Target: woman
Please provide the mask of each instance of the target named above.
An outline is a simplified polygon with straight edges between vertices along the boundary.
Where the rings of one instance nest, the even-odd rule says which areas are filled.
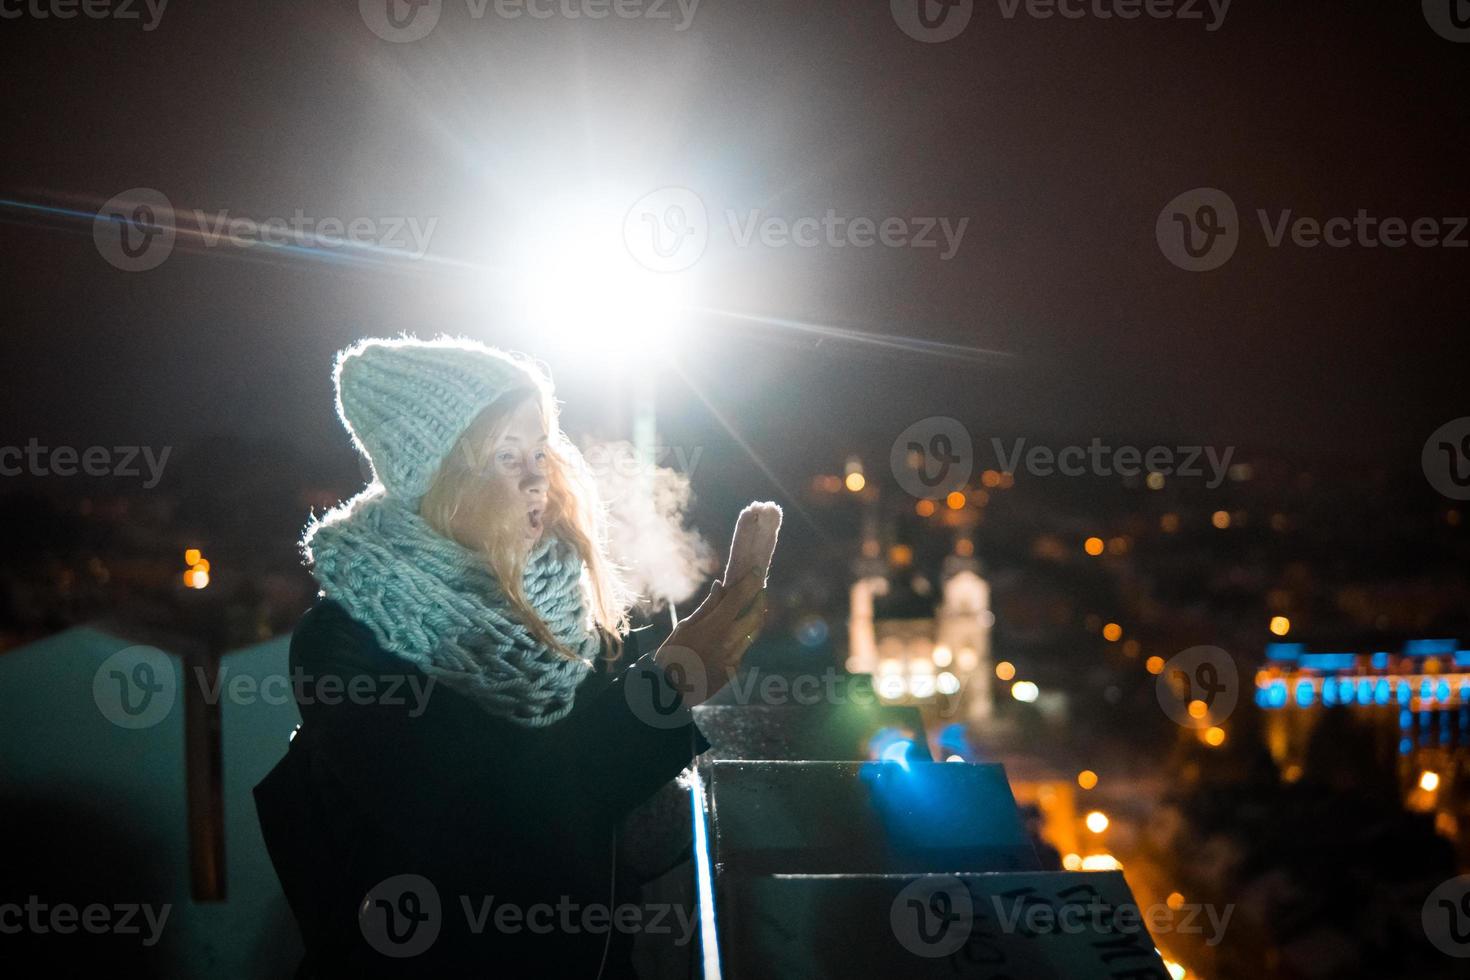
[[[335,372],[338,412],[374,471],[370,487],[308,528],[303,546],[322,595],[294,632],[289,659],[303,723],[283,760],[255,790],[265,840],[306,943],[305,975],[627,976],[627,934],[606,925],[616,905],[615,834],[619,820],[709,747],[687,715],[694,695],[713,695],[753,639],[766,609],[762,575],[719,584],[659,651],[621,669],[629,598],[604,550],[603,514],[586,465],[559,427],[550,381],[532,364],[470,341],[364,340],[339,356]],[[686,686],[672,683],[692,664],[707,673]],[[654,692],[661,712],[651,716],[647,691]]]

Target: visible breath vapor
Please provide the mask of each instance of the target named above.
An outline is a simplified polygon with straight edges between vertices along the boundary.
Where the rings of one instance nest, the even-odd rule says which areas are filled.
[[[639,457],[630,442],[589,443],[581,447],[609,515],[609,548],[612,558],[624,569],[627,583],[640,596],[641,606],[651,612],[661,609],[671,601],[678,604],[690,598],[717,568],[718,556],[696,530],[685,526],[685,512],[693,497],[689,476]]]

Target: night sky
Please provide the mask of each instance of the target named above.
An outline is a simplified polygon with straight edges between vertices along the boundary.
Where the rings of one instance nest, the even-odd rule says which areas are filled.
[[[906,354],[711,316],[693,317],[678,339],[685,371],[784,477],[838,469],[848,447],[884,458],[893,435],[918,417],[955,414],[983,441],[994,431],[1044,440],[1161,439],[1317,455],[1412,472],[1431,430],[1465,413],[1466,248],[1269,247],[1256,214],[1447,218],[1470,214],[1470,47],[1437,36],[1416,3],[1234,3],[1216,31],[1201,21],[1007,18],[998,2],[980,3],[960,37],[933,45],[909,39],[883,3],[702,2],[684,32],[671,20],[470,19],[463,0],[448,0],[436,31],[417,43],[391,44],[368,31],[355,3],[217,4],[173,0],[152,32],[139,21],[6,19],[0,26],[6,99],[0,199],[88,211],[129,187],[157,188],[177,207],[246,216],[437,217],[429,255],[469,263],[513,262],[523,229],[552,198],[590,186],[642,194],[670,184],[696,189],[712,212],[970,218],[960,250],[947,262],[933,249],[734,248],[719,228],[697,270],[701,306],[1006,352],[978,363]],[[0,443],[174,444],[220,434],[291,441],[309,452],[349,452],[331,407],[330,354],[360,336],[457,331],[546,356],[558,375],[571,426],[593,418],[598,361],[556,351],[494,308],[498,286],[426,265],[376,269],[254,250],[184,247],[151,272],[124,273],[101,259],[88,222],[1,206]],[[1172,266],[1155,242],[1155,221],[1170,198],[1201,185],[1226,190],[1241,212],[1240,248],[1221,269],[1199,274]],[[666,373],[663,413],[691,441],[718,428],[701,401]]]

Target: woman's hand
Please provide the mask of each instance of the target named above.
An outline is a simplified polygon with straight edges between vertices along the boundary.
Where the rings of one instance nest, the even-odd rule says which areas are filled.
[[[656,653],[654,659],[683,697],[685,706],[692,707],[708,699],[732,678],[744,655],[762,626],[767,602],[767,592],[762,583],[763,573],[757,569],[729,588],[717,580],[707,597],[693,613],[679,623]]]

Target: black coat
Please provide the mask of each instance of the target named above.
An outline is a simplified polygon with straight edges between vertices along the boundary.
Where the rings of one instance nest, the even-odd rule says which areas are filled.
[[[563,720],[538,730],[498,719],[386,649],[339,605],[324,600],[307,613],[294,632],[289,655],[302,722],[285,757],[254,790],[265,842],[306,943],[305,975],[322,977],[391,975],[592,978],[627,976],[627,934],[594,928],[605,919],[578,919],[579,912],[621,904],[631,883],[619,878],[620,897],[611,895],[616,833],[621,818],[679,773],[707,744],[683,711],[672,727],[645,724],[629,705],[625,684],[668,683],[647,656],[625,670],[598,667],[578,689],[574,710]],[[533,907],[570,907],[547,926],[551,912]]]

